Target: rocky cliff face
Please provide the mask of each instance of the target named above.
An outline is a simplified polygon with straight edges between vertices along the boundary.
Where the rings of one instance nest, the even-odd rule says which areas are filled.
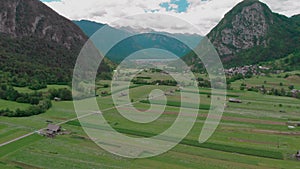
[[[1,0],[0,3],[1,8],[0,11],[0,32],[10,35],[12,37],[29,37],[29,36],[47,40],[57,42],[55,43],[63,44],[66,48],[71,49],[72,46],[77,46],[76,43],[82,44],[88,39],[81,31],[81,30],[70,21],[64,18],[56,13],[51,9],[38,0]]]
[[[266,17],[263,12],[263,8],[261,4],[257,3],[246,7],[245,6],[239,14],[235,15],[233,19],[227,23],[233,27],[228,27],[219,32],[211,32],[217,34],[218,38],[214,40],[213,44],[215,44],[219,52],[224,55],[232,55],[242,49],[248,49],[260,45],[266,46],[268,42],[264,38],[269,28],[268,23],[267,25]]]
[[[243,50],[252,48],[256,46],[260,46],[267,47],[268,43],[266,37],[269,30],[269,24],[274,22],[271,16],[272,11],[263,4],[258,1],[244,1],[244,2],[235,7],[232,11],[229,12],[216,28],[211,31],[208,36],[214,45],[221,56],[225,60],[229,60],[237,53]],[[243,4],[247,2],[251,2],[249,5]]]
[[[299,36],[299,32],[291,18],[286,17],[272,12],[267,5],[257,0],[244,0],[227,13],[220,23],[207,35],[215,47],[224,63],[232,66],[250,64],[268,60],[276,59],[285,56],[290,53],[296,48],[296,44],[300,42],[293,38]]]

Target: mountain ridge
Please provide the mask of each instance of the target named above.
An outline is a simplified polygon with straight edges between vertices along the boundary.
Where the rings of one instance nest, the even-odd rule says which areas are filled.
[[[296,45],[300,42],[298,38],[300,34],[299,30],[297,30],[296,22],[292,19],[280,14],[274,13],[271,10],[267,5],[257,0],[244,0],[227,13],[218,25],[207,35],[218,52],[224,64],[230,66],[237,66],[249,64],[254,64],[263,61],[275,60],[286,56],[289,54],[294,52],[300,48]]]
[[[134,59],[139,59],[152,58],[159,59],[170,58],[164,54],[154,50],[142,51],[144,49],[156,48],[165,50],[169,51],[173,53],[178,57],[182,57],[191,51],[190,47],[194,48],[198,45],[202,38],[200,35],[194,34],[180,34],[178,33],[174,34],[163,32],[156,32],[150,29],[146,31],[147,33],[140,32],[136,32],[133,28],[123,27],[118,28],[112,27],[108,25],[86,20],[79,21],[72,21],[76,24],[83,30],[87,36],[92,37],[92,35],[100,29],[106,26],[105,30],[110,35],[100,33],[104,38],[102,39],[106,39],[117,37],[129,37],[121,42],[108,53],[106,57],[115,62],[115,63],[119,63],[123,61],[126,57],[135,52],[141,51],[141,56],[134,55]],[[110,40],[100,43],[98,41],[93,43],[101,50]],[[91,39],[96,41],[93,37]]]
[[[0,4],[3,8],[0,17],[0,32],[4,33],[16,38],[33,36],[57,42],[58,43],[63,43],[66,48],[71,49],[71,46],[79,42],[84,42],[88,39],[81,31],[78,27],[74,26],[72,22],[66,18],[58,14],[52,9],[45,5],[41,2],[37,0],[11,0],[9,1],[5,0],[0,2]],[[68,31],[59,31],[64,29],[68,29]]]
[[[12,77],[10,78],[5,78],[5,83],[11,83],[17,86],[25,86],[36,81],[44,83],[62,83],[71,82],[72,74],[78,54],[88,38],[73,22],[58,14],[53,10],[38,0],[2,0],[0,3],[1,8],[0,11],[0,71],[5,74],[5,77]],[[103,67],[104,72],[108,72],[110,68],[106,63]]]

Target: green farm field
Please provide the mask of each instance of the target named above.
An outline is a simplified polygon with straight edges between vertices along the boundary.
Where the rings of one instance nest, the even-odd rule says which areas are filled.
[[[47,85],[47,88],[43,89],[37,90],[39,92],[45,92],[49,90],[50,89],[56,89],[67,88],[69,89],[70,87],[66,85]],[[21,93],[31,93],[35,92],[35,91],[30,89],[27,87],[14,87],[14,89]]]
[[[184,168],[201,168],[206,169],[217,168],[299,168],[299,162],[292,157],[299,148],[300,134],[300,128],[289,129],[285,122],[292,121],[300,121],[300,100],[288,97],[271,96],[248,91],[232,90],[228,91],[227,98],[233,97],[242,100],[241,104],[228,102],[220,124],[213,136],[204,144],[198,143],[198,138],[207,115],[211,99],[209,95],[211,89],[199,88],[200,98],[200,104],[199,113],[195,124],[189,134],[176,147],[165,153],[155,157],[143,159],[129,159],[110,154],[95,144],[82,129],[76,117],[72,101],[52,102],[53,106],[45,113],[36,116],[17,118],[0,117],[0,144],[4,143],[28,133],[36,131],[47,126],[47,121],[51,121],[55,124],[61,123],[64,130],[72,132],[68,135],[59,135],[52,139],[35,134],[0,147],[0,168],[55,168],[59,169],[70,168]],[[121,133],[135,137],[149,137],[159,134],[171,126],[178,114],[180,103],[180,92],[178,91],[173,94],[167,96],[168,103],[164,112],[159,119],[147,124],[140,124],[129,121],[119,114],[114,107],[111,96],[96,97],[101,110],[107,109],[102,113],[111,126]],[[141,85],[130,89],[129,97],[133,100],[136,108],[143,111],[149,109],[150,103],[142,102],[152,90],[157,89],[164,91],[174,90],[174,87],[162,86]],[[22,108],[26,105],[0,100],[1,109],[8,107]],[[249,79],[249,83],[257,83],[254,78]],[[97,92],[107,89],[100,86]],[[158,100],[152,104],[160,104],[159,98]],[[125,106],[120,108],[126,111],[127,107]],[[187,117],[190,112],[184,112]],[[17,89],[20,91],[28,89]],[[98,126],[89,126],[92,128]],[[150,113],[158,113],[154,111]]]
[[[277,74],[272,74],[268,76],[255,76],[249,79],[239,80],[233,83],[232,82],[232,87],[237,90],[239,90],[240,86],[243,83],[248,85],[246,86],[253,87],[260,86],[264,85],[267,89],[274,88],[280,89],[283,88],[287,90],[289,87],[289,86],[293,85],[296,89],[300,89],[300,78],[298,70],[293,72]]]

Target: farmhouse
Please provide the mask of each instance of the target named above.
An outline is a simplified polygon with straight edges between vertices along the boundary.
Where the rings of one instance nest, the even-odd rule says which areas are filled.
[[[57,125],[52,124],[48,124],[46,131],[46,135],[49,137],[53,137],[61,131],[61,127]]]
[[[242,103],[242,101],[238,99],[234,98],[230,98],[229,101],[229,102],[236,103]]]

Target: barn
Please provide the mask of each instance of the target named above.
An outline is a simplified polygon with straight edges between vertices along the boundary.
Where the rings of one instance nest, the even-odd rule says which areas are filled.
[[[48,124],[46,131],[47,136],[49,137],[53,137],[61,131],[61,126],[56,125],[52,124]]]

